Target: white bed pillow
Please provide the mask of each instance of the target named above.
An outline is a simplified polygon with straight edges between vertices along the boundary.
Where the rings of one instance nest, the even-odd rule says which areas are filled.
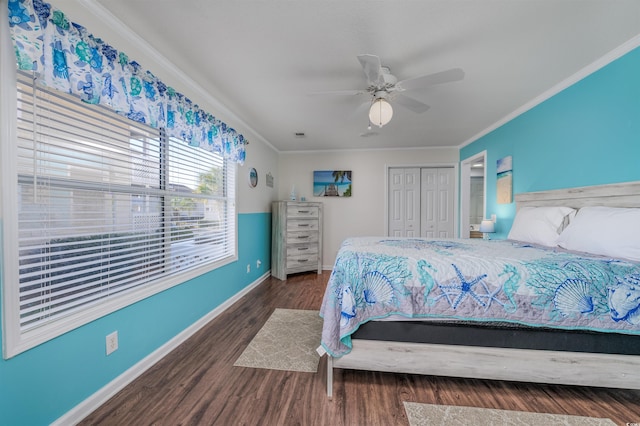
[[[566,225],[567,220],[575,214],[576,210],[569,207],[522,207],[517,213],[510,231],[507,239],[538,244],[551,247],[556,247],[560,233]]]
[[[618,258],[640,261],[640,208],[615,208],[598,206],[600,207],[585,207],[580,209],[576,216],[562,233],[558,241],[558,245],[566,249]]]

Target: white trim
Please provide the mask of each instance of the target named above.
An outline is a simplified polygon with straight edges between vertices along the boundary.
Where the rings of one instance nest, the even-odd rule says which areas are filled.
[[[307,150],[286,151],[278,152],[282,155],[308,154],[321,153],[331,153],[335,152],[339,153],[350,152],[358,152],[381,151],[404,151],[419,150],[417,151],[426,150],[455,150],[459,148],[455,146],[418,146],[414,147],[394,147],[372,148],[359,148],[341,149]]]
[[[7,283],[17,283],[19,266],[18,255],[18,231],[15,225],[18,220],[17,208],[18,204],[15,182],[17,178],[16,150],[17,130],[17,94],[15,88],[16,71],[14,50],[8,25],[1,25],[0,30],[0,91],[2,95],[0,99],[0,165],[2,172],[0,176],[0,268],[1,272],[0,283],[0,297],[2,316],[2,344],[3,354],[20,340],[19,328],[15,319],[19,317],[19,297],[17,285],[11,285]],[[0,19],[3,23],[8,21],[8,15],[7,2],[3,0],[0,3]],[[9,178],[11,183],[4,182],[2,178]]]
[[[262,276],[185,329],[156,350],[131,367],[106,385],[50,424],[59,426],[79,423],[108,400],[180,345],[241,298],[267,279],[270,275],[270,269]]]
[[[78,0],[78,2],[98,18],[105,23],[116,33],[125,36],[127,40],[149,55],[164,68],[170,72],[179,79],[189,88],[191,92],[200,96],[215,109],[216,113],[214,115],[223,117],[231,123],[238,123],[230,126],[237,129],[241,126],[247,129],[251,136],[259,140],[276,152],[280,152],[273,146],[266,139],[250,126],[241,118],[222,103],[209,94],[210,93],[192,79],[182,70],[170,61],[151,45],[131,29],[127,26],[96,0]],[[183,94],[186,90],[178,89]]]
[[[559,93],[631,51],[640,45],[640,34],[631,39],[609,52],[599,59],[583,68],[571,76],[552,87],[490,126],[473,136],[469,139],[457,147],[461,149],[500,127],[543,102]]]

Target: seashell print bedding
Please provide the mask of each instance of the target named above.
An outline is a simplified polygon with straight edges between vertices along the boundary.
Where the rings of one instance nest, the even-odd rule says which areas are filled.
[[[324,318],[322,345],[329,354],[338,357],[348,353],[351,347],[351,334],[364,322],[396,315],[412,318],[448,318],[472,321],[495,321],[534,326],[632,334],[640,334],[640,263],[503,240],[387,238],[361,237],[346,239],[339,250],[326,290],[320,314]]]

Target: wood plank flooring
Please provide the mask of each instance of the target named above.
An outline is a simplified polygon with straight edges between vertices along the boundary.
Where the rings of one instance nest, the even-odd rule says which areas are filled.
[[[402,401],[516,410],[609,418],[621,426],[629,422],[640,422],[640,391],[547,385],[344,370],[336,370],[334,378],[334,399],[326,398],[326,359],[321,360],[318,373],[305,373],[234,367],[233,363],[276,308],[319,310],[329,272],[319,275],[313,273],[290,276],[287,281],[268,279],[125,388],[83,421],[84,425],[408,425]]]

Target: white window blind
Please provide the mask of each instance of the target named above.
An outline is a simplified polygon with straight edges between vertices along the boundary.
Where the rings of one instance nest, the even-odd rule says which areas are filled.
[[[19,294],[18,325],[21,334],[44,327],[50,336],[70,328],[58,326],[68,318],[101,305],[122,306],[110,302],[114,299],[123,299],[132,292],[149,295],[179,282],[186,272],[215,267],[236,255],[235,164],[219,155],[164,136],[164,132],[122,117],[104,108],[85,104],[73,97],[37,86],[30,75],[19,73],[17,88],[17,169]]]

